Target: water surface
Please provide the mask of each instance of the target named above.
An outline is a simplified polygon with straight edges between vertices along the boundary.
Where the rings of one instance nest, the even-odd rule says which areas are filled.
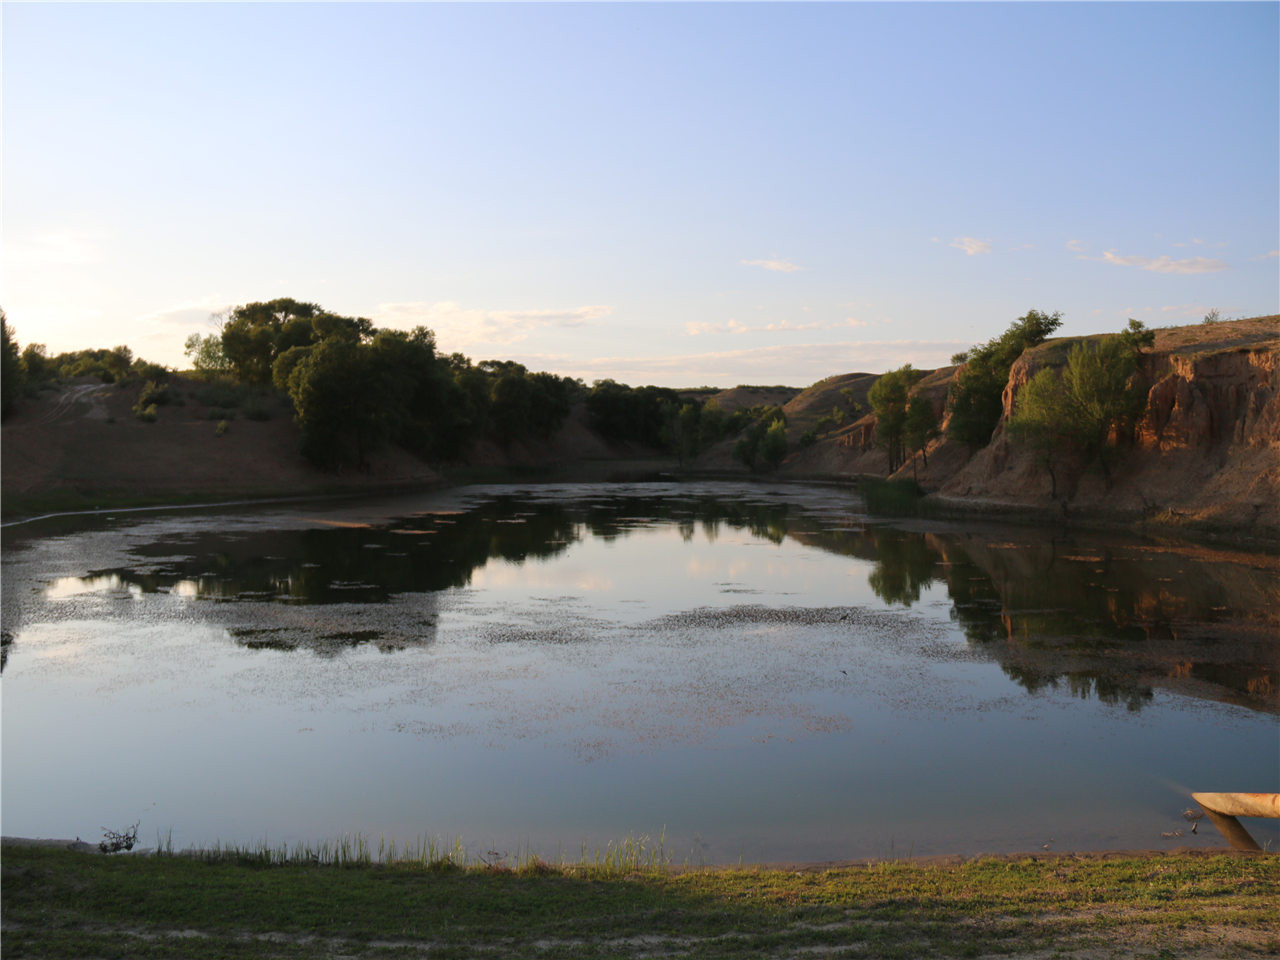
[[[661,836],[677,861],[806,860],[958,852],[1220,844],[1211,826],[1193,836],[1181,815],[1191,790],[1276,790],[1280,779],[1280,563],[1272,556],[1123,537],[871,520],[854,494],[833,487],[691,483],[472,487],[396,499],[52,521],[5,529],[3,723],[3,829],[6,834],[97,837],[141,818],[143,839],[172,830],[174,845],[328,840],[355,831],[400,839],[460,836],[470,850],[574,855],[623,836]],[[1275,825],[1253,821],[1254,836],[1276,846]]]

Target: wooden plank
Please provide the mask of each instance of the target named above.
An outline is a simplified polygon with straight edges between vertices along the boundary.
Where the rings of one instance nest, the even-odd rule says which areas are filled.
[[[1192,793],[1192,798],[1199,804],[1233,849],[1257,851],[1261,849],[1244,827],[1236,820],[1237,816],[1280,818],[1280,793]]]

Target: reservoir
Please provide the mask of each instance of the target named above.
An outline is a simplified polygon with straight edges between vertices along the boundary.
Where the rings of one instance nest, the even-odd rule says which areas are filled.
[[[959,853],[1222,846],[1207,819],[1191,834],[1190,791],[1277,791],[1280,777],[1280,557],[1215,545],[1073,530],[870,517],[852,489],[824,485],[658,482],[469,486],[391,498],[54,518],[4,529],[2,810],[5,835],[97,838],[137,822],[142,844],[192,845],[320,842],[358,833],[375,839],[460,841],[470,855],[580,856],[626,838],[644,838],[678,863],[814,861]],[[1275,821],[1246,822],[1260,845],[1280,847]]]

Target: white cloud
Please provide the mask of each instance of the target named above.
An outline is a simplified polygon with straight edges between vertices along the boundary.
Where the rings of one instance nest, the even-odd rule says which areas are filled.
[[[211,317],[228,309],[234,305],[219,297],[206,297],[201,299],[185,301],[175,305],[162,308],[138,318],[137,322],[170,328],[174,326],[196,328],[208,328],[211,333],[213,326],[210,321]]]
[[[536,331],[547,328],[570,328],[593,324],[611,313],[613,308],[603,304],[564,309],[489,310],[465,307],[453,301],[429,302],[418,301],[379,304],[374,318],[377,325],[401,329],[426,326],[436,333],[438,342],[447,350],[464,350],[477,345],[506,345],[523,341]]]
[[[971,237],[956,237],[948,244],[952,247],[963,250],[966,254],[970,256],[990,253],[992,248],[992,242],[988,240],[984,240]]]
[[[1257,261],[1269,259],[1280,258],[1280,250],[1272,250],[1250,259]]]
[[[763,259],[745,260],[740,261],[743,265],[759,267],[771,271],[789,273],[803,270],[804,268],[786,260],[780,259]]]
[[[1075,239],[1066,241],[1066,247],[1074,252],[1081,253],[1083,252],[1083,247],[1080,241]]]
[[[691,336],[707,334],[741,334],[761,329],[757,327],[748,327],[731,317],[727,322],[720,324],[708,322],[689,322],[685,324],[686,333]]]
[[[1121,256],[1112,251],[1106,251],[1101,258],[1085,258],[1098,259],[1121,266],[1135,266],[1152,272],[1189,275],[1216,272],[1230,268],[1224,261],[1200,256],[1176,260],[1166,255],[1156,258],[1137,256]]]

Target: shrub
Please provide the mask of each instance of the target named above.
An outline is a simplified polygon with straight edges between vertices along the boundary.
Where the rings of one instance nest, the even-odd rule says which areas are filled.
[[[157,405],[153,403],[144,405],[139,401],[132,409],[136,418],[144,422],[155,422],[158,415],[158,410]]]
[[[229,428],[229,424],[227,420],[223,419],[218,422],[215,429],[215,436],[220,437],[226,434]]]
[[[163,405],[169,403],[168,386],[149,379],[141,391],[137,403],[138,407],[145,407],[149,405]]]

